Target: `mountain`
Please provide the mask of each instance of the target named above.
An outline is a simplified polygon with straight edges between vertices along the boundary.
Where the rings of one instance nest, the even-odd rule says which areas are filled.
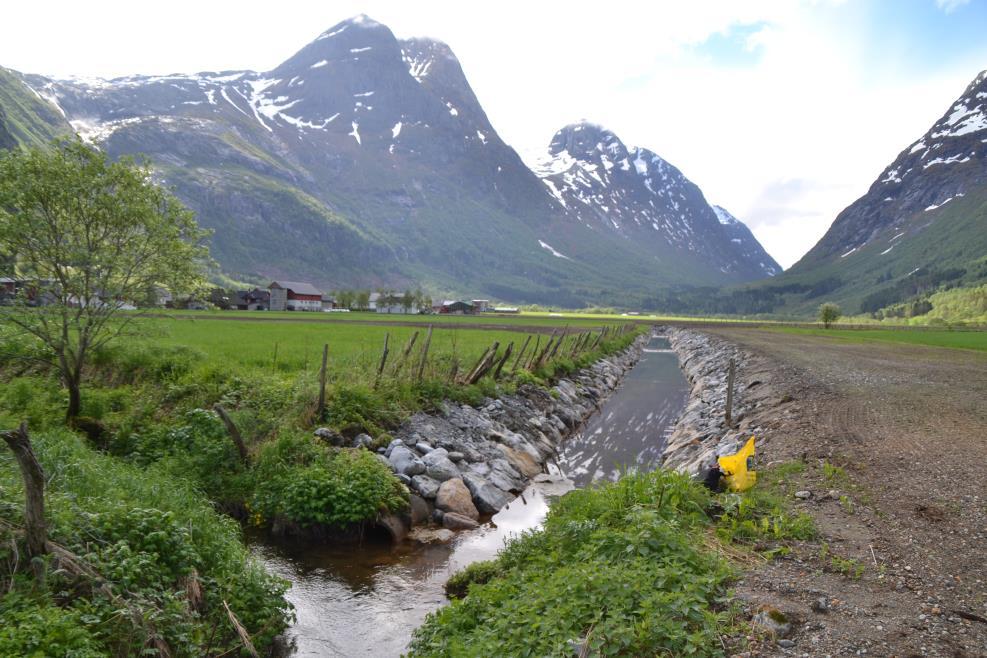
[[[915,299],[942,286],[973,285],[987,280],[987,71],[980,73],[945,113],[922,137],[905,148],[874,182],[867,193],[841,212],[821,240],[795,265],[768,284],[753,287],[765,291],[777,291],[786,296],[784,310],[809,313],[823,298],[840,302],[848,313],[873,312],[889,306]]]
[[[533,170],[572,218],[588,227],[614,235],[663,259],[682,260],[682,254],[699,261],[708,269],[711,263],[724,275],[749,280],[776,275],[781,269],[741,222],[725,211],[719,212],[707,203],[700,189],[673,166],[651,151],[636,147],[629,148],[611,131],[586,121],[566,126],[555,134],[546,152],[536,160]]]
[[[447,45],[431,39],[398,40],[387,27],[362,15],[333,26],[270,72],[228,71],[99,79],[56,79],[7,72],[2,87],[20,86],[20,95],[45,105],[32,111],[66,125],[113,156],[142,153],[149,157],[157,176],[197,213],[200,224],[214,230],[211,251],[228,275],[241,280],[306,279],[322,287],[426,287],[433,291],[575,307],[592,303],[631,305],[663,286],[716,285],[748,281],[766,273],[758,264],[746,261],[718,226],[712,211],[690,209],[690,215],[667,221],[678,232],[664,240],[639,241],[599,223],[584,222],[551,191],[498,136],[473,92],[456,57]],[[622,225],[636,224],[632,217],[650,206],[628,196],[628,206],[611,208]],[[0,96],[0,110],[9,112],[7,99]],[[702,196],[689,182],[690,199]]]

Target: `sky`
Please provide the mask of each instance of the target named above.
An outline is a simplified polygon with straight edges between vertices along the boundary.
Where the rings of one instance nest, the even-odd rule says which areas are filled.
[[[487,114],[502,138],[528,160],[546,148],[556,130],[583,118],[611,129],[627,144],[649,148],[674,165],[701,188],[710,202],[722,205],[745,222],[777,262],[788,268],[816,243],[839,212],[863,193],[897,154],[926,132],[987,63],[987,0],[708,0],[599,3],[568,0],[474,2],[425,0],[280,0],[276,3],[173,0],[155,3],[90,0],[79,2],[17,2],[4,7],[0,36],[0,66],[32,73],[105,77],[237,69],[270,70],[332,25],[361,12],[389,26],[398,37],[427,36],[447,42],[452,47]]]

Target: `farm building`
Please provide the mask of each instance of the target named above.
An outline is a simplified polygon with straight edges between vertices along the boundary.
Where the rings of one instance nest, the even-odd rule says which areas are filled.
[[[474,308],[474,311],[478,313],[482,313],[490,311],[490,300],[482,299],[475,299],[471,301]]]
[[[382,295],[378,292],[374,292],[369,294],[368,305],[368,310],[376,311],[378,303]]]
[[[332,296],[327,294],[323,294],[321,301],[321,310],[325,311],[330,310],[337,308],[337,303],[336,299]]]
[[[239,310],[269,310],[271,295],[270,291],[257,288],[251,290],[236,291],[233,303],[234,307]]]
[[[322,311],[322,292],[309,283],[304,282],[274,281],[268,287],[270,294],[270,310],[275,311],[287,310],[292,311]]]
[[[441,314],[462,315],[475,313],[475,307],[470,302],[453,300],[445,300],[435,308],[436,312]]]

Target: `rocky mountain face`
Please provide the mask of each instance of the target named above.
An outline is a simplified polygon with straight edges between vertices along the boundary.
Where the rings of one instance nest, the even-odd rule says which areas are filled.
[[[555,198],[572,218],[590,228],[618,236],[666,259],[685,253],[709,263],[725,275],[747,280],[772,276],[782,270],[742,223],[731,215],[708,204],[700,189],[677,169],[650,150],[627,146],[612,132],[594,124],[583,122],[566,126],[555,134],[546,152],[532,168]]]
[[[852,301],[851,311],[869,295],[875,295],[871,303],[863,303],[867,312],[880,301],[900,302],[902,295],[890,292],[895,288],[906,293],[917,288],[908,281],[924,277],[959,283],[987,280],[987,71],[980,73],[946,112],[922,137],[904,149],[874,182],[867,193],[840,213],[822,239],[782,277],[780,282],[825,278],[832,282],[832,296]]]
[[[587,215],[539,179],[495,132],[448,45],[429,39],[398,40],[387,27],[362,15],[333,26],[270,72],[230,71],[94,80],[60,80],[9,73],[0,83],[43,104],[45,116],[116,156],[141,153],[149,157],[158,176],[196,212],[201,224],[214,230],[212,252],[226,273],[240,280],[307,279],[326,289],[354,286],[425,286],[437,291],[566,306],[594,303],[632,304],[655,287],[736,283],[766,275],[763,258],[748,262],[725,234],[696,187],[684,179],[690,213],[654,214],[646,199],[621,191],[628,205],[604,204],[613,214],[611,225]],[[634,240],[629,228],[642,226],[656,234],[651,243]],[[12,105],[0,95],[0,112],[10,113]],[[661,183],[656,175],[641,177],[655,187]]]

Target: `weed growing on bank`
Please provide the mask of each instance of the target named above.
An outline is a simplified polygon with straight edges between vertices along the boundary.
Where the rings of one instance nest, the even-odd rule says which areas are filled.
[[[496,559],[471,565],[448,580],[446,588],[454,603],[430,615],[414,635],[410,656],[465,656],[510,655],[569,656],[585,651],[582,655],[725,655],[723,637],[746,634],[738,619],[739,609],[732,604],[728,586],[738,572],[727,556],[741,557],[754,550],[770,557],[784,552],[786,544],[815,535],[810,517],[791,514],[782,494],[789,480],[805,466],[797,462],[760,472],[762,482],[743,494],[713,494],[692,479],[669,470],[629,474],[615,482],[567,494],[553,504],[543,527],[510,540]]]

